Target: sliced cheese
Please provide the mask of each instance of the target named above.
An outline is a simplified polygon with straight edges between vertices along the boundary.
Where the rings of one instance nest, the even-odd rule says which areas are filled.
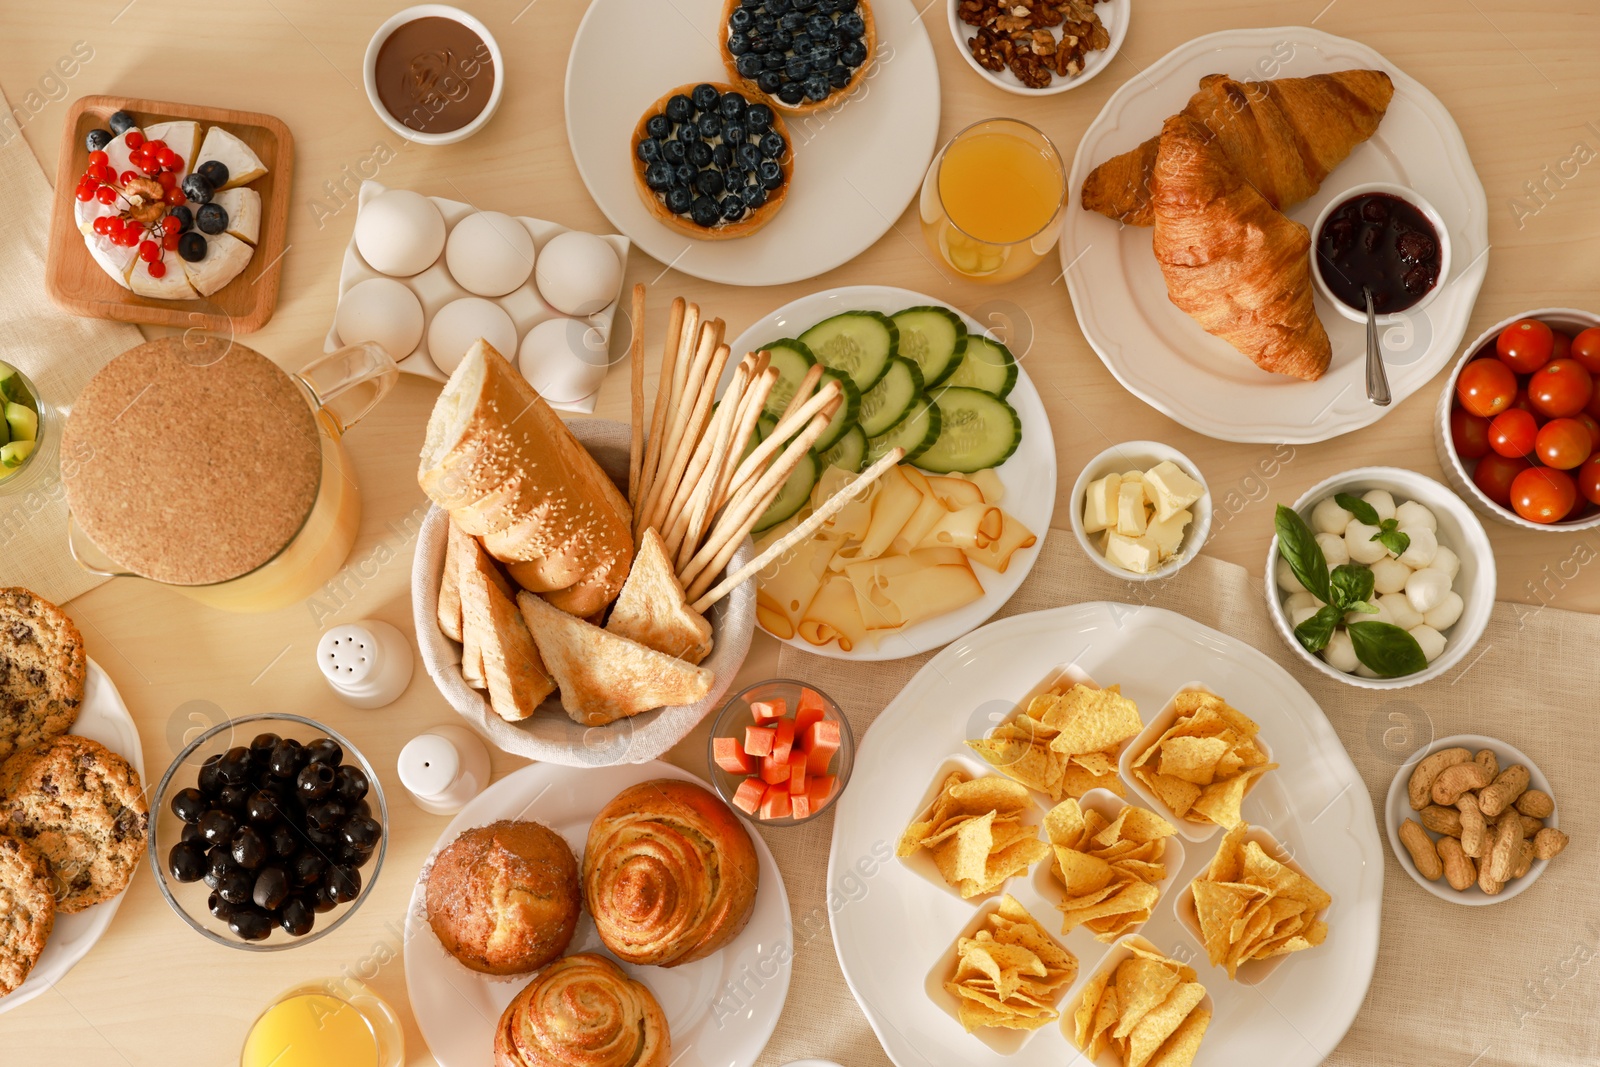
[[[143,130],[146,141],[160,140],[181,158],[182,165],[177,172],[180,179],[188,174],[196,165],[195,154],[200,144],[200,131],[198,122],[191,120],[173,120],[154,124]]]
[[[828,564],[838,544],[813,537],[800,543],[781,556],[779,562],[761,572],[757,579],[758,617],[764,608],[768,614],[783,619],[783,627],[791,637],[829,572]],[[768,630],[778,633],[771,625]]]
[[[1154,487],[1155,493],[1153,500],[1157,513],[1157,519],[1164,521],[1198,501],[1204,490],[1200,484],[1185,473],[1172,461],[1163,461],[1153,467],[1145,476],[1146,483]]]
[[[872,559],[889,551],[895,538],[922,502],[922,496],[904,473],[904,466],[892,466],[879,481],[879,490],[874,499],[871,524],[864,537],[857,559]]]
[[[257,245],[261,221],[261,195],[253,189],[243,188],[229,188],[215,194],[212,201],[223,209],[227,216],[226,232],[252,245]]]
[[[1005,488],[996,470],[988,467],[969,476],[969,480],[980,488],[986,503],[997,505],[1001,503],[1005,495]]]
[[[1118,510],[1118,493],[1122,478],[1120,474],[1112,473],[1091,483],[1087,487],[1083,523],[1085,533],[1095,533],[1116,526]]]
[[[975,548],[964,551],[968,558],[982,564],[999,573],[1005,573],[1014,552],[1020,549],[1030,547],[1037,543],[1037,536],[1013,516],[1002,510],[1004,526],[1000,536],[984,548]]]
[[[893,606],[898,623],[892,629],[904,628],[955,610],[983,597],[983,587],[964,558],[958,565],[935,566],[886,576],[874,594]],[[878,630],[872,619],[866,619],[869,630]]]
[[[1003,512],[999,508],[981,504],[945,514],[940,520],[918,544],[919,549],[946,546],[966,551],[986,548],[1002,535],[1004,523]]]
[[[197,299],[197,294],[186,276],[184,268],[187,264],[173,251],[164,251],[161,260],[166,270],[160,278],[153,277],[142,260],[136,258],[128,274],[128,285],[136,295],[159,299],[176,300]]]
[[[944,502],[928,487],[916,509],[893,541],[893,550],[898,553],[910,552],[950,513]],[[976,507],[982,508],[981,501]]]
[[[1146,532],[1147,524],[1146,504],[1142,480],[1129,479],[1125,474],[1118,490],[1118,503],[1115,527],[1116,532],[1126,537],[1140,537]]]
[[[193,167],[197,169],[201,163],[215,160],[228,168],[229,180],[221,188],[228,189],[247,184],[267,173],[266,167],[244,141],[220,126],[212,126],[207,131]]]
[[[861,618],[854,589],[848,578],[841,574],[831,574],[823,583],[797,628],[799,635],[810,644],[820,647],[834,640],[838,641],[841,649],[847,652],[868,639],[868,631]]]
[[[978,485],[965,479],[948,476],[929,476],[926,480],[931,490],[949,510],[986,502],[986,498]]]
[[[202,260],[192,263],[173,255],[173,260],[182,264],[182,273],[187,276],[189,284],[202,295],[211,296],[241,274],[253,255],[253,247],[226,232],[215,236],[207,235],[207,254]]]

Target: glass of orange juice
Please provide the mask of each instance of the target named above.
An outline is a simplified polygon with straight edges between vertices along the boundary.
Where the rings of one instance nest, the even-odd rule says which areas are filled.
[[[1058,150],[1042,132],[1021,120],[997,118],[978,121],[955,135],[936,156],[926,175],[920,195],[920,218],[925,241],[946,267],[962,278],[992,284],[1015,280],[1036,266],[1053,248],[1058,238],[1058,221],[1065,198],[1066,170]]]
[[[403,1032],[398,1018],[387,1004],[360,981],[350,978],[314,980],[291,988],[276,998],[252,1025],[241,1054],[240,1067],[403,1067],[405,1060]]]

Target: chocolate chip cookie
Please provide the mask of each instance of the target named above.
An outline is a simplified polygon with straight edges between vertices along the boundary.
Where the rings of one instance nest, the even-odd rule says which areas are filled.
[[[0,997],[9,994],[22,985],[38,959],[53,928],[55,913],[48,865],[37,851],[13,837],[0,835]]]
[[[64,734],[75,722],[84,694],[87,664],[83,641],[77,627],[57,606],[20,587],[0,589],[0,760],[6,759],[17,750]]]
[[[115,896],[124,889],[145,852],[149,814],[138,773],[126,760],[89,738],[65,735],[16,753],[0,767],[0,832],[15,836],[39,851],[50,867],[57,912],[74,913]]]

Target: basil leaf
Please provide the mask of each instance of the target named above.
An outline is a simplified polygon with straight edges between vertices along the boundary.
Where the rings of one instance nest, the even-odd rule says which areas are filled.
[[[1289,563],[1292,572],[1305,588],[1322,601],[1331,603],[1328,568],[1325,557],[1311,530],[1300,516],[1287,506],[1279,504],[1276,509],[1275,528],[1279,542],[1279,555]],[[1268,574],[1267,581],[1273,581],[1275,576]]]
[[[1410,542],[1409,535],[1399,531],[1397,520],[1393,519],[1383,520],[1378,532],[1370,539],[1378,541],[1382,544],[1397,557],[1402,554],[1408,549]]]
[[[1358,660],[1381,677],[1394,678],[1422,671],[1427,665],[1426,658],[1415,638],[1406,631],[1392,624],[1380,622],[1357,622],[1347,626]]]
[[[1356,603],[1368,600],[1374,592],[1374,577],[1370,569],[1360,564],[1348,563],[1339,565],[1333,569],[1330,582],[1332,596],[1328,601],[1346,610]]]
[[[1376,510],[1372,505],[1361,498],[1347,493],[1337,493],[1335,497],[1335,502],[1348,511],[1359,521],[1367,525],[1378,526],[1381,522]]]
[[[1294,631],[1297,640],[1310,652],[1314,654],[1323,650],[1329,642],[1343,616],[1343,612],[1329,603],[1320,609],[1314,615],[1304,620]]]
[[[1364,614],[1375,614],[1379,613],[1379,609],[1368,601],[1357,601],[1346,606],[1346,611],[1353,611]]]

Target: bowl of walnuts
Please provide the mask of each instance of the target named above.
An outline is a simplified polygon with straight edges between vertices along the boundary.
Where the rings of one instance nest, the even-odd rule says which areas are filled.
[[[957,48],[972,69],[998,88],[1021,95],[1048,95],[1063,92],[1083,84],[1105,69],[1123,44],[1131,15],[1131,0],[948,0],[948,23]]]

